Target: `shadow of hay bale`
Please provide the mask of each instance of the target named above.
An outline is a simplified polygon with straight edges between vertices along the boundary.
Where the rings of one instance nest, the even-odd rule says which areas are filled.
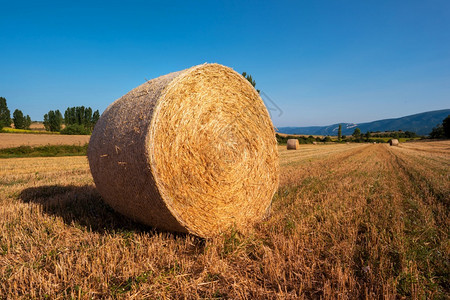
[[[34,187],[25,189],[20,193],[19,198],[25,203],[36,203],[41,205],[44,213],[61,217],[66,224],[72,226],[80,226],[84,227],[89,231],[93,231],[101,233],[107,233],[125,231],[145,232],[155,234],[162,232],[151,227],[139,224],[128,218],[117,213],[104,203],[96,188],[92,185],[78,186],[70,185],[68,186],[56,185]]]

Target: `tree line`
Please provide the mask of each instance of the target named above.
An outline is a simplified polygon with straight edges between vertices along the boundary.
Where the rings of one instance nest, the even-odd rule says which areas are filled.
[[[366,134],[362,134],[359,128],[356,128],[353,133],[353,141],[361,142],[366,141],[371,141],[370,138],[377,138],[388,137],[396,139],[401,138],[411,138],[420,137],[415,132],[398,130],[398,131],[373,132],[368,131]],[[450,138],[450,114],[442,122],[442,123],[433,128],[428,137],[432,139],[441,139]]]
[[[448,115],[443,121],[441,124],[439,124],[433,128],[430,134],[429,133],[430,138],[435,139],[450,138],[450,115]]]
[[[46,114],[44,116],[44,126],[47,131],[60,132],[63,134],[91,134],[95,125],[100,117],[99,110],[93,111],[91,107],[78,106],[76,107],[68,107],[64,114],[64,118],[59,110],[51,110]],[[65,128],[61,129],[64,122]]]
[[[377,141],[372,138],[380,138],[387,137],[395,139],[404,138],[412,138],[419,137],[415,132],[398,130],[400,131],[391,131],[381,132],[379,131],[375,132],[367,131],[364,135],[359,128],[356,128],[352,134],[353,141],[358,142],[372,142]]]
[[[78,106],[76,107],[68,107],[63,116],[59,110],[50,110],[46,115],[45,113],[43,122],[45,130],[53,132],[60,132],[63,134],[91,134],[95,125],[100,117],[100,114],[98,110],[93,111],[91,107]],[[11,127],[11,123],[13,123],[16,129],[30,129],[31,119],[29,115],[24,116],[23,112],[17,108],[13,113],[13,119],[11,119],[11,115],[7,105],[6,99],[4,97],[0,97],[0,129],[4,127]],[[64,129],[62,129],[62,124],[66,125]]]
[[[6,99],[7,98],[1,97],[0,98],[0,129],[4,127],[11,127],[11,123],[13,123],[15,128],[18,129],[30,129],[30,126],[32,122],[30,116],[28,115],[24,116],[23,112],[21,110],[17,109],[13,112],[13,117],[11,120],[10,112],[7,106]]]
[[[364,135],[359,128],[355,128],[354,132],[352,134],[352,142],[375,142],[380,141],[375,138],[379,138],[388,137],[396,139],[401,138],[412,138],[417,137],[417,134],[413,132],[407,131],[404,132],[400,130],[399,131],[387,132],[375,132],[367,131]]]
[[[315,142],[332,142],[332,141],[331,137],[327,136],[326,136],[322,138],[318,137],[314,137],[311,135],[307,137],[305,136],[293,136],[289,135],[283,136],[276,133],[276,137],[278,144],[286,144],[288,139],[297,139],[299,142],[299,144],[311,144]]]
[[[395,131],[375,132],[371,132],[373,137],[388,137],[397,139],[400,138],[412,138],[419,137],[415,132],[398,130],[399,131]]]
[[[46,114],[44,116],[44,126],[47,131],[60,132],[63,134],[91,134],[95,125],[100,117],[99,110],[93,111],[91,107],[78,106],[76,107],[68,107],[64,114],[64,118],[59,110],[55,111],[51,110]],[[64,122],[65,128],[61,129]]]

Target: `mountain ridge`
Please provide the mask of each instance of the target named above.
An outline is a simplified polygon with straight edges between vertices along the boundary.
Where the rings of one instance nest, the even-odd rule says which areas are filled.
[[[337,135],[339,124],[342,124],[342,135],[351,135],[357,126],[363,133],[369,131],[373,132],[378,131],[395,131],[399,130],[406,131],[412,131],[419,135],[428,135],[434,127],[442,122],[450,113],[450,109],[443,109],[441,110],[429,111],[397,118],[384,119],[357,124],[358,123],[339,123],[325,126],[288,127],[281,127],[277,128],[277,132],[288,134],[319,135]]]

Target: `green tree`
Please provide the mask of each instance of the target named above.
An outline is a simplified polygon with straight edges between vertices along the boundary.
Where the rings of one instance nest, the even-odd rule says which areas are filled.
[[[256,83],[255,81],[249,73],[248,75],[245,71],[244,73],[243,71],[242,76],[245,78],[249,81],[259,94],[260,92],[260,90],[258,89],[256,89]]]
[[[11,127],[11,121],[10,112],[7,106],[6,98],[2,97],[0,97],[0,129],[4,127]]]
[[[332,142],[332,140],[329,136],[325,136],[322,141],[325,142]]]
[[[74,124],[70,125],[66,125],[66,127],[60,131],[61,134],[70,135],[87,135],[91,134],[91,131],[87,129],[83,126],[78,124]]]
[[[24,129],[30,130],[31,123],[32,123],[31,119],[29,115],[28,114],[25,118],[25,122]]]
[[[94,111],[92,119],[92,124],[93,122],[92,128],[92,130],[98,121],[100,117],[99,111],[97,110],[95,111]]]
[[[404,137],[408,138],[412,138],[417,137],[417,134],[414,132],[409,131],[405,131],[404,136]]]
[[[17,129],[24,129],[25,127],[25,119],[23,114],[21,110],[17,109],[13,112],[13,119],[14,127]]]
[[[92,108],[89,107],[84,110],[83,126],[88,130],[91,131],[92,129]]]
[[[83,125],[85,124],[84,120],[85,114],[84,116],[85,107],[83,106],[79,106],[81,107],[76,107],[76,120],[78,124]]]
[[[98,109],[93,113],[92,107],[77,106],[79,107],[68,107],[64,114],[64,122],[66,126],[77,125],[74,130],[70,132],[79,131],[81,125],[84,129],[83,132],[87,131],[92,132],[93,129],[100,116]]]
[[[360,139],[361,135],[361,130],[358,128],[356,128],[353,133],[352,136],[356,139]]]
[[[450,138],[450,115],[449,115],[443,120],[442,124],[445,137]]]
[[[65,124],[66,126],[68,125],[77,124],[76,109],[76,107],[68,107],[65,112],[64,117]]]
[[[61,130],[61,127],[63,119],[62,115],[59,110],[54,111],[52,110],[45,114],[44,117],[44,126],[47,131],[58,132]]]
[[[370,131],[367,131],[365,135],[365,138],[367,142],[371,137],[371,135]]]
[[[439,139],[444,137],[445,136],[444,127],[441,125],[437,125],[437,126],[433,128],[430,134],[429,133],[430,138],[435,139]]]
[[[59,131],[61,130],[61,126],[63,122],[63,117],[60,111],[58,110],[55,111],[55,116],[51,123],[52,128],[54,128],[54,131]]]
[[[339,124],[338,131],[338,141],[341,142],[342,138],[342,126],[343,125]]]
[[[67,125],[65,126],[70,125],[71,121],[70,117],[70,113],[69,109],[66,109],[65,113],[64,114],[64,124]]]
[[[44,117],[43,124],[46,131],[50,131],[50,125],[49,118],[48,114],[45,114]]]

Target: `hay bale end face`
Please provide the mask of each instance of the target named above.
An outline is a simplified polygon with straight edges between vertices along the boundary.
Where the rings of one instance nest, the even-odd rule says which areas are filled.
[[[279,182],[279,167],[277,145],[274,129],[267,110],[259,95],[247,80],[230,68],[216,64],[204,64],[153,79],[134,89],[110,105],[105,111],[96,125],[89,144],[88,157],[91,170],[96,186],[105,202],[119,212],[139,222],[166,230],[190,233],[203,237],[213,236],[233,226],[244,231],[255,222],[261,220],[267,213]]]
[[[287,150],[295,150],[299,149],[300,146],[299,143],[298,139],[288,139],[287,142]]]
[[[398,146],[399,144],[399,143],[398,139],[391,139],[389,142],[390,146]]]

